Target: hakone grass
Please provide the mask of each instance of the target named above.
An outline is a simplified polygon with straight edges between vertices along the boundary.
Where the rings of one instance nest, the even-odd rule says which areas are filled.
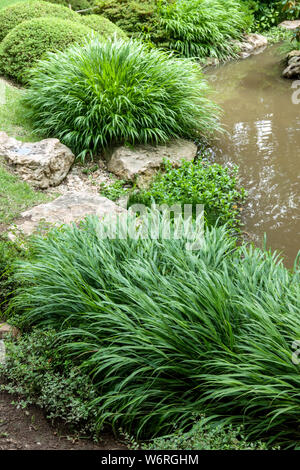
[[[107,226],[93,218],[89,218],[79,227],[75,226],[53,231],[48,238],[36,238],[33,244],[33,259],[18,264],[16,278],[24,282],[11,304],[9,312],[19,313],[22,326],[36,325],[40,328],[55,328],[65,355],[90,375],[99,394],[93,403],[98,405],[97,424],[99,428],[108,423],[144,438],[170,433],[177,425],[183,430],[190,426],[195,416],[204,413],[214,422],[245,426],[245,431],[251,438],[273,440],[287,446],[299,441],[300,395],[299,363],[292,361],[293,342],[300,337],[300,280],[299,257],[292,272],[286,269],[276,253],[244,245],[237,248],[235,239],[228,236],[227,227],[206,229],[204,240],[199,250],[187,250],[186,239],[104,239],[102,230]]]
[[[75,45],[63,52],[48,55],[47,59],[41,61],[33,71],[25,98],[29,115],[36,130],[49,136],[55,136],[72,149],[78,158],[84,160],[87,156],[96,155],[108,146],[117,144],[158,143],[165,142],[172,138],[185,137],[209,136],[220,129],[219,109],[209,98],[209,87],[201,72],[199,65],[188,59],[174,58],[160,50],[150,48],[139,41],[114,39],[103,41],[95,38],[82,45]]]

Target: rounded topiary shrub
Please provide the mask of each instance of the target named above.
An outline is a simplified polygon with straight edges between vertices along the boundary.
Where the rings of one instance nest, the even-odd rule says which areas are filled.
[[[69,7],[69,6],[74,10],[76,11],[88,9],[92,7],[93,5],[93,1],[89,0],[49,0],[47,1],[51,3],[60,4]]]
[[[86,26],[67,20],[48,17],[50,18],[38,18],[24,22],[10,32],[1,43],[0,48],[0,72],[22,83],[27,81],[29,69],[48,51],[62,50],[74,42],[84,42],[85,38],[92,34],[92,30]]]
[[[117,37],[125,39],[128,38],[124,31],[109,20],[101,15],[96,15],[92,14],[88,15],[82,17],[81,22],[87,26],[100,33],[103,37],[107,38],[112,37],[115,33]]]
[[[201,73],[199,66],[190,60],[172,58],[162,51],[155,48],[149,49],[146,45],[136,41],[111,40],[103,41],[95,38],[82,46],[76,45],[63,52],[50,55],[47,60],[41,61],[33,73],[25,101],[30,108],[30,114],[35,127],[49,136],[55,136],[65,143],[82,159],[88,154],[95,154],[103,148],[116,143],[132,143],[163,142],[176,137],[193,137],[209,134],[218,127],[218,108],[207,98],[208,86]]]
[[[63,5],[56,5],[43,1],[30,0],[26,2],[19,2],[0,11],[0,41],[2,41],[8,33],[18,25],[24,21],[46,16],[56,17],[76,21],[81,21],[81,16]]]

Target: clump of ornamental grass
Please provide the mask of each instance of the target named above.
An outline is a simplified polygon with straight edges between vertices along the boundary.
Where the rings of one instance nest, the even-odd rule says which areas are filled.
[[[95,38],[83,45],[75,45],[63,52],[48,55],[47,59],[40,62],[33,72],[25,99],[35,129],[44,135],[57,137],[74,151],[77,156],[83,160],[88,155],[94,155],[111,144],[130,143],[155,143],[166,142],[171,138],[210,135],[221,128],[218,120],[219,108],[208,98],[209,88],[197,64],[189,60],[173,58],[158,49],[149,49],[146,45],[134,40],[126,41],[118,39],[103,41]]]
[[[171,4],[162,6],[161,15],[161,21],[169,36],[169,48],[186,57],[195,57],[202,58],[211,57],[223,60],[236,56],[237,48],[233,40],[240,40],[244,32],[251,26],[253,19],[246,5],[237,0],[178,0]]]
[[[263,438],[289,445],[299,440],[300,398],[300,379],[298,357],[293,344],[300,336],[300,270],[297,262],[292,273],[286,269],[275,253],[245,246],[237,247],[235,239],[229,236],[225,226],[206,230],[201,243],[190,244],[190,233],[177,238],[158,236],[152,237],[104,238],[106,224],[90,217],[79,227],[74,226],[54,231],[48,238],[35,238],[33,258],[18,265],[17,278],[24,282],[11,305],[21,315],[20,322],[24,325],[37,325],[41,328],[54,328],[62,341],[63,353],[90,376],[97,391],[97,396],[91,404],[97,406],[97,425],[99,430],[106,423],[139,437],[148,438],[173,432],[176,425],[184,432],[192,425],[194,416],[205,413],[210,421],[245,426],[245,433],[253,439]],[[164,216],[159,221],[160,234],[164,233],[165,221]],[[201,242],[200,234],[195,238]]]

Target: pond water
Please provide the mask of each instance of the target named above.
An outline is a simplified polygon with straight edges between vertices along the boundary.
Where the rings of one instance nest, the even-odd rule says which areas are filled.
[[[300,104],[293,104],[292,97],[296,90],[292,88],[292,81],[281,78],[283,66],[278,46],[270,46],[262,53],[240,61],[234,61],[208,71],[207,76],[216,92],[214,96],[215,101],[222,106],[224,113],[222,121],[227,133],[214,139],[213,148],[216,161],[220,163],[238,164],[240,168],[241,183],[250,192],[243,213],[244,229],[256,244],[261,245],[266,232],[268,246],[281,251],[284,255],[286,266],[292,266],[300,245]]]

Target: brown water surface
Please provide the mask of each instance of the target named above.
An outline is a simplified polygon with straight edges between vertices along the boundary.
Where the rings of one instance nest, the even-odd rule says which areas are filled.
[[[283,66],[278,46],[271,46],[262,53],[244,60],[230,63],[210,70],[207,75],[216,92],[215,99],[224,109],[223,123],[229,134],[217,138],[213,145],[216,161],[223,163],[239,164],[242,184],[249,192],[244,214],[245,229],[257,244],[261,244],[265,232],[267,236],[268,246],[283,252],[287,266],[291,266],[299,249],[300,227],[300,104],[293,104],[292,96],[297,90],[292,88],[292,81],[281,78]]]

